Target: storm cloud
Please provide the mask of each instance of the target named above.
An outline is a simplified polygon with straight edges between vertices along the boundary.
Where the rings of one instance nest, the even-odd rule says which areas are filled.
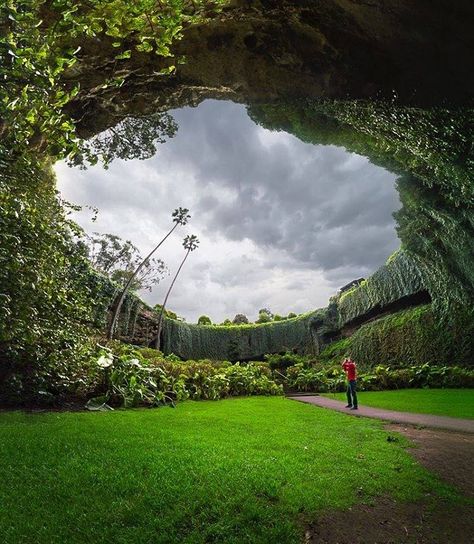
[[[132,241],[145,253],[170,225],[170,212],[177,206],[189,207],[193,215],[191,223],[168,244],[161,255],[173,270],[181,257],[180,239],[187,233],[195,233],[201,238],[201,247],[192,256],[169,303],[171,308],[192,322],[204,313],[218,321],[241,312],[254,319],[260,307],[269,307],[276,313],[300,312],[325,305],[338,286],[354,278],[372,273],[399,246],[392,214],[400,205],[394,183],[395,175],[371,164],[367,159],[334,146],[315,146],[303,143],[289,134],[269,131],[253,123],[247,115],[245,107],[227,102],[208,101],[197,107],[172,112],[179,126],[178,135],[159,148],[156,156],[146,161],[116,161],[107,172],[96,166],[86,171],[71,169],[60,163],[56,168],[61,192],[71,202],[96,206],[101,210],[96,224],[91,223],[85,211],[76,218],[87,231],[112,232]],[[164,281],[145,297],[152,304],[160,302],[168,284]]]

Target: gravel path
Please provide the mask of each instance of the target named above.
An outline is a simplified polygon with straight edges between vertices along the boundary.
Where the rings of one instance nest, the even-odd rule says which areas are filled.
[[[374,418],[389,421],[396,423],[407,424],[425,427],[470,433],[474,433],[474,420],[464,419],[433,415],[403,412],[389,410],[363,406],[359,406],[358,410],[352,410],[345,408],[345,402],[340,401],[325,397],[316,395],[303,395],[299,396],[289,396],[290,399],[315,405],[321,407],[336,410],[353,416]]]

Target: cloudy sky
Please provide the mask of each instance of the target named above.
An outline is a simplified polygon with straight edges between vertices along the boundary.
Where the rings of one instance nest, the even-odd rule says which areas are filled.
[[[115,161],[107,171],[98,166],[83,171],[58,164],[56,170],[61,193],[69,202],[99,207],[97,222],[91,222],[91,214],[85,210],[75,217],[87,232],[113,233],[132,241],[145,255],[171,226],[171,211],[179,206],[190,208],[192,219],[188,225],[177,230],[157,256],[164,259],[173,273],[184,254],[181,241],[186,234],[196,234],[201,241],[200,248],[191,254],[170,297],[168,307],[193,323],[204,313],[217,322],[242,312],[254,321],[260,308],[268,307],[275,313],[301,312],[324,306],[340,286],[355,278],[372,274],[399,245],[391,214],[400,207],[393,174],[371,164],[367,159],[334,146],[311,146],[283,132],[272,132],[255,125],[248,117],[244,106],[227,102],[207,101],[196,108],[185,108],[172,113],[179,126],[176,136],[158,148],[157,156],[145,161]],[[171,278],[167,277],[150,293],[141,293],[149,304],[161,303]]]

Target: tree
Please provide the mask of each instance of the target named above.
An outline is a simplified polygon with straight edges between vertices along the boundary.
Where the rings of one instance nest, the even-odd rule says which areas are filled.
[[[281,315],[277,314],[275,314],[273,320],[274,321],[276,322],[281,321],[286,319],[286,317],[282,317]]]
[[[178,317],[176,313],[170,310],[164,309],[164,314],[167,318],[175,320],[179,320],[183,321],[184,319],[180,317]],[[158,304],[154,305],[153,309],[156,313],[161,312],[162,308],[162,304]]]
[[[297,314],[293,312],[290,312],[287,317],[289,319],[297,317]]]
[[[248,324],[249,322],[248,317],[243,314],[237,314],[234,318],[232,322],[235,326],[236,325]]]
[[[101,133],[89,140],[83,140],[80,144],[78,152],[70,162],[73,165],[85,168],[86,163],[95,164],[100,159],[105,169],[115,159],[129,160],[136,159],[144,160],[153,157],[156,153],[156,144],[164,143],[168,138],[172,138],[176,133],[178,127],[172,116],[167,113],[156,113],[151,115],[142,117],[127,117],[120,122],[116,126]]]
[[[205,315],[201,315],[198,319],[197,325],[211,325],[212,323],[211,319],[207,316]]]
[[[175,224],[154,248],[137,267],[128,280],[120,294],[111,319],[107,335],[108,339],[112,339],[119,313],[127,292],[135,278],[139,273],[156,251],[173,232],[179,225],[186,225],[191,216],[188,214],[189,209],[179,207],[172,212],[172,220]]]
[[[189,235],[184,238],[183,242],[183,246],[186,251],[185,255],[175,275],[167,292],[160,312],[158,321],[157,334],[155,338],[155,346],[158,351],[160,349],[162,321],[163,321],[163,315],[169,296],[178,276],[186,261],[190,253],[198,247],[199,243],[197,236],[193,235]]]
[[[256,319],[256,323],[267,323],[272,321],[273,320],[273,316],[272,312],[268,309],[264,308],[259,310],[259,315],[257,321]]]
[[[232,325],[232,321],[228,318],[227,318],[219,325],[222,326],[230,326]]]
[[[93,236],[83,236],[81,242],[86,248],[90,262],[95,269],[107,276],[120,285],[124,286],[140,263],[144,260],[138,248],[129,240],[123,241],[119,236],[107,233],[105,234],[93,233]],[[135,291],[142,289],[151,290],[152,286],[160,281],[166,268],[164,262],[160,259],[155,259],[149,258],[144,264],[139,273],[134,277],[129,289]]]

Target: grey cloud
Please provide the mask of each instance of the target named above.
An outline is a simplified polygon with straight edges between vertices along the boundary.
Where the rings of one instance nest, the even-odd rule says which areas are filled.
[[[198,201],[198,209],[206,211],[206,232],[216,231],[233,240],[251,239],[258,245],[289,252],[302,266],[318,267],[328,271],[350,264],[357,270],[375,269],[398,245],[391,214],[399,207],[398,197],[394,187],[395,176],[372,165],[367,161],[333,146],[313,146],[301,143],[294,138],[287,138],[286,145],[279,142],[264,146],[257,135],[259,130],[247,117],[243,106],[208,101],[190,116],[189,110],[180,112],[176,115],[183,137],[175,150],[171,150],[172,141],[165,153],[173,151],[177,160],[184,155],[193,165],[198,189],[224,185],[233,190],[234,198],[229,202],[220,202],[205,192]]]
[[[395,176],[370,164],[368,160],[333,146],[311,146],[287,135],[271,135],[249,119],[243,106],[210,100],[195,109],[188,108],[174,112],[179,128],[177,136],[158,148],[157,156],[147,161],[117,162],[106,172],[97,167],[85,172],[61,170],[62,185],[68,187],[65,197],[71,201],[96,205],[100,208],[98,230],[116,233],[125,238],[130,238],[145,252],[170,226],[170,211],[179,205],[189,207],[193,216],[187,232],[197,232],[204,243],[185,268],[170,302],[171,307],[183,315],[194,316],[214,311],[218,319],[240,312],[252,315],[275,299],[281,302],[280,312],[301,311],[323,304],[333,289],[357,276],[369,276],[398,246],[392,213],[400,206],[394,184]],[[179,241],[185,233],[180,231],[179,237],[164,249],[164,257],[172,268],[181,257]],[[145,298],[151,303],[160,302],[166,283]]]

